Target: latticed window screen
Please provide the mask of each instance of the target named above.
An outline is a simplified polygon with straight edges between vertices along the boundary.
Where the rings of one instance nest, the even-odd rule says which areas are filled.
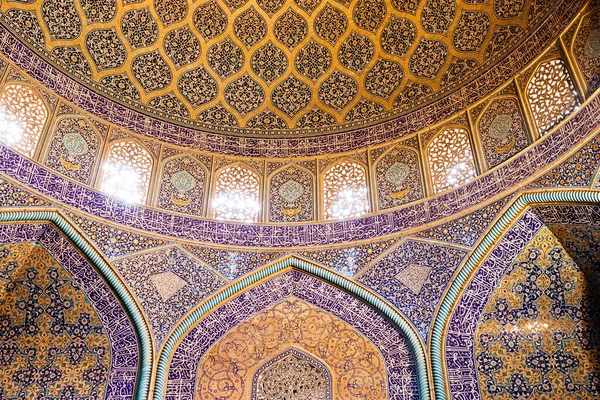
[[[145,148],[135,141],[130,140],[116,142],[111,145],[106,159],[103,165],[102,172],[101,190],[110,195],[115,196],[132,203],[143,203],[146,201],[153,165],[153,160],[151,155]]]
[[[257,174],[248,168],[238,164],[224,169],[218,174],[215,187],[214,197],[212,203],[213,213],[215,218],[250,222],[256,222],[258,219],[260,208],[259,196],[260,192],[260,179]]]
[[[365,168],[360,164],[347,161],[343,161],[328,169],[323,177],[324,211],[326,219],[336,219],[357,216],[368,212],[369,207],[367,181]]]
[[[10,83],[5,86],[0,96],[0,142],[20,152],[29,157],[33,156],[44,126],[48,116],[46,107],[44,102],[40,95],[31,87],[17,83]]]
[[[454,128],[452,129],[447,129],[438,134],[430,143],[428,147],[428,153],[429,163],[434,191],[436,193],[455,187],[472,179],[476,176],[476,171],[468,133],[465,129]]]
[[[561,121],[575,109],[579,104],[575,89],[565,64],[562,60],[554,60],[542,63],[532,78],[527,88],[527,95],[539,133],[543,135],[554,126]]]

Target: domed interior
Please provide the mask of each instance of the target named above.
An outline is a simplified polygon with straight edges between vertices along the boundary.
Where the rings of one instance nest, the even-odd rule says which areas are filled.
[[[261,0],[256,2],[232,0],[40,0],[0,3],[0,398],[157,400],[506,399],[596,399],[600,396],[599,279],[600,247],[600,2],[593,0]]]

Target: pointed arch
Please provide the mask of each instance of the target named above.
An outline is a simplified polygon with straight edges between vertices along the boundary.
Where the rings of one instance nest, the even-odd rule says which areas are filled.
[[[60,173],[87,185],[91,185],[100,162],[100,153],[105,139],[89,119],[81,115],[71,114],[66,114],[53,119],[47,138],[47,144],[42,157],[44,164]]]
[[[170,156],[160,162],[158,177],[159,181],[157,191],[157,202],[158,207],[172,211],[201,216],[204,212],[205,205],[208,194],[206,187],[209,179],[210,171],[203,163],[191,155],[186,153]]]
[[[295,163],[289,163],[273,171],[268,177],[268,189],[267,204],[269,222],[301,222],[310,221],[315,219],[316,188],[316,177],[314,173],[308,169]],[[300,173],[295,175],[293,169],[297,169]],[[288,170],[290,174],[285,174]]]
[[[255,169],[240,161],[229,164],[222,167],[215,171],[212,189],[211,210],[210,215],[217,219],[232,220],[250,222],[258,222],[261,214],[261,192],[262,182],[260,174]]]
[[[600,192],[584,190],[555,190],[542,192],[526,192],[517,197],[508,209],[488,231],[455,276],[453,281],[442,298],[433,322],[432,332],[429,345],[435,395],[436,400],[446,400],[450,398],[449,389],[447,385],[446,366],[447,361],[444,353],[446,336],[450,319],[458,301],[478,268],[501,238],[519,219],[527,209],[534,205],[559,203],[600,204]]]
[[[155,157],[147,147],[135,138],[121,138],[112,141],[108,144],[102,164],[99,183],[100,190],[109,195],[115,196],[129,202],[144,204],[148,198],[152,175],[156,161]]]
[[[387,209],[405,204],[409,202],[421,199],[424,195],[423,178],[420,165],[421,165],[420,154],[416,149],[403,145],[396,145],[391,147],[379,156],[373,163],[374,167],[374,186],[379,210]]]
[[[61,243],[49,243],[55,247],[56,254],[62,254],[75,260],[75,268],[81,268],[85,265],[78,264],[75,255],[70,254],[67,247],[72,246],[81,253],[85,260],[93,266],[98,277],[98,282],[94,283],[90,282],[89,271],[83,270],[72,270],[73,276],[85,281],[89,295],[94,297],[94,303],[99,301],[101,306],[105,296],[101,285],[106,285],[110,291],[119,301],[110,303],[124,311],[132,326],[137,343],[128,341],[125,327],[116,326],[122,347],[120,354],[118,355],[122,376],[115,377],[120,385],[125,385],[120,389],[131,390],[132,398],[139,400],[144,400],[148,398],[152,371],[153,349],[149,327],[139,306],[122,281],[112,269],[101,253],[63,215],[61,211],[54,209],[39,209],[41,210],[17,211],[0,210],[0,223],[36,223],[47,224],[57,229],[60,234],[65,236],[66,240]],[[43,230],[34,234],[39,236],[33,240],[44,240],[50,236]],[[113,311],[104,303],[106,316],[110,318],[117,318]],[[129,364],[127,358],[137,355],[137,367]],[[137,370],[136,379],[131,381],[131,371]],[[19,234],[19,239],[24,239],[28,236],[21,230]]]
[[[339,219],[358,216],[369,212],[371,207],[369,199],[368,174],[368,169],[367,165],[360,161],[347,157],[341,157],[323,170],[320,175],[322,188],[322,193],[323,215],[325,219]]]
[[[0,142],[1,142],[31,158],[34,156],[49,116],[48,107],[45,101],[37,89],[32,85],[20,82],[9,82],[4,84],[0,93],[0,117],[2,121],[0,129]]]
[[[536,67],[534,73],[529,77],[526,88],[526,97],[533,116],[534,122],[537,128],[539,136],[543,136],[551,129],[566,118],[579,107],[580,103],[567,63],[561,57],[554,57],[541,61]]]
[[[295,256],[290,256],[273,264],[261,268],[243,278],[236,281],[198,306],[185,317],[171,332],[161,348],[156,373],[156,381],[154,389],[154,400],[162,400],[166,393],[170,365],[178,346],[188,333],[216,309],[258,284],[269,281],[277,276],[287,272],[298,272],[308,277],[314,277],[337,289],[341,289],[358,301],[368,306],[380,315],[390,321],[402,336],[408,346],[415,363],[418,391],[420,398],[426,400],[430,400],[430,391],[427,360],[423,343],[410,321],[381,298],[369,290],[343,276],[323,267]]]
[[[431,176],[434,192],[436,194],[460,185],[469,181],[475,178],[477,174],[476,170],[473,150],[468,130],[464,127],[460,126],[447,126],[437,132],[428,142],[426,148],[426,155]]]
[[[499,95],[490,99],[478,115],[475,124],[475,129],[479,138],[485,159],[485,163],[488,169],[494,168],[527,147],[532,141],[532,133],[528,130],[523,109],[524,105],[517,95]]]
[[[303,386],[307,388],[312,392],[308,393],[303,392],[304,397],[311,395],[315,399],[332,400],[332,381],[331,372],[321,361],[302,351],[293,347],[269,359],[258,368],[253,375],[252,380],[252,399],[258,399],[269,398],[264,395],[265,382],[273,389],[273,383],[277,384],[275,390],[293,390]],[[287,369],[281,373],[276,372],[270,377],[264,377],[263,374],[268,374],[270,369],[276,369],[280,363],[299,367],[290,378]],[[272,382],[273,378],[277,379],[282,376],[287,382]],[[285,394],[278,391],[274,394],[283,399]],[[305,374],[306,370],[311,372],[310,377]],[[295,360],[292,362],[284,362],[290,359]]]

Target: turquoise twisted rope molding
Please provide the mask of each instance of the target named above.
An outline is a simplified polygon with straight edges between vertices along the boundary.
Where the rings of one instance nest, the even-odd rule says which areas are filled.
[[[490,230],[471,254],[449,289],[442,301],[437,315],[434,321],[431,338],[431,361],[435,396],[436,400],[447,400],[449,395],[446,391],[443,364],[444,358],[442,341],[448,320],[455,304],[476,268],[484,259],[486,255],[500,237],[504,235],[507,229],[515,223],[522,211],[531,205],[553,203],[600,203],[600,191],[566,190],[562,191],[552,191],[525,193],[519,196]]]
[[[424,344],[409,321],[401,314],[376,295],[347,278],[319,266],[293,256],[291,256],[272,265],[263,268],[236,282],[221,292],[212,297],[189,314],[171,333],[162,348],[157,368],[153,400],[162,400],[165,395],[165,386],[167,379],[167,372],[172,354],[179,342],[194,324],[216,307],[222,304],[249,286],[265,278],[272,276],[288,267],[295,268],[303,272],[307,272],[351,293],[387,317],[397,326],[408,341],[416,363],[418,383],[420,398],[424,400],[430,400],[430,389]]]
[[[72,225],[57,211],[8,211],[0,210],[0,222],[28,222],[32,221],[49,222],[53,224],[74,243],[77,248],[86,256],[97,269],[124,306],[132,320],[140,342],[140,363],[136,394],[135,399],[144,400],[148,399],[153,358],[150,334],[142,313],[138,306],[123,284],[102,257]]]

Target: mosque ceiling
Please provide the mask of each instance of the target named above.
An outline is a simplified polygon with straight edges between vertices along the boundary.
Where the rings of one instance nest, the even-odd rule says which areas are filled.
[[[134,1],[45,0],[28,3],[3,2],[0,7],[2,20],[25,42],[63,71],[95,90],[132,108],[180,123],[215,132],[252,135],[311,135],[370,125],[415,108],[470,80],[501,58],[533,29],[556,1],[522,0],[359,0],[354,2],[341,0],[202,0],[194,3],[183,0]]]

